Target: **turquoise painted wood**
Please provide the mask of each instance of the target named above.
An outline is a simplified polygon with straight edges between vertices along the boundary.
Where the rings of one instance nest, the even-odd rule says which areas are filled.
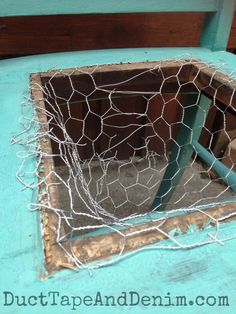
[[[17,2],[13,0],[2,0],[0,6],[0,16],[39,15],[62,14],[77,14],[108,13],[117,13],[152,12],[202,12],[216,12],[218,9],[220,0],[182,0],[178,1],[174,0],[167,0],[163,1],[157,0],[147,0],[143,1],[137,0],[128,0],[130,1],[122,0],[117,1],[115,0],[89,0],[85,1],[81,0],[60,0],[62,1],[53,0],[49,1],[45,0],[22,0]]]
[[[98,291],[105,295],[113,294],[117,297],[123,291],[135,291],[141,294],[168,296],[169,292],[171,296],[180,295],[185,295],[192,301],[197,295],[210,296],[228,295],[230,305],[225,307],[198,306],[172,307],[164,306],[160,307],[134,306],[98,306],[78,307],[77,311],[81,313],[127,313],[131,312],[139,314],[146,313],[187,313],[204,314],[219,313],[236,314],[236,289],[235,280],[236,240],[232,239],[223,246],[217,243],[192,250],[167,251],[163,250],[158,251],[152,250],[140,252],[112,266],[95,270],[91,276],[86,270],[76,272],[67,270],[59,272],[50,278],[42,280],[45,273],[43,265],[43,257],[38,213],[28,210],[28,204],[37,198],[37,193],[32,194],[30,190],[22,190],[22,185],[16,180],[15,175],[21,161],[17,156],[19,149],[24,153],[24,148],[17,145],[11,145],[12,136],[22,129],[19,120],[22,110],[22,104],[29,92],[29,73],[45,70],[90,65],[95,59],[97,64],[128,62],[150,61],[172,59],[179,57],[191,57],[216,64],[225,61],[223,69],[226,73],[231,73],[236,67],[235,55],[224,52],[213,52],[203,48],[184,49],[131,49],[90,51],[44,55],[0,61],[0,106],[1,128],[0,155],[0,195],[1,217],[0,221],[1,239],[0,245],[1,259],[0,294],[0,312],[5,314],[28,313],[32,314],[51,313],[65,314],[77,312],[71,310],[71,306],[56,305],[52,306],[3,306],[3,291],[10,291],[16,294],[29,296],[38,295],[42,292],[46,294],[50,291],[57,291],[62,295],[94,296]],[[198,240],[210,233],[210,229],[201,232],[191,233],[185,236],[178,236],[177,240],[187,243]],[[223,226],[221,237],[235,237],[236,223],[232,222]],[[36,162],[33,158],[28,166],[29,170],[34,168]]]
[[[226,50],[229,37],[231,29],[234,13],[235,7],[235,0],[223,0],[219,2],[218,11],[213,13],[208,13],[206,16],[204,25],[201,38],[201,43],[199,44],[203,47],[206,47],[212,50]]]
[[[198,95],[194,94],[191,94],[187,96],[186,104],[184,108],[183,117],[183,123],[180,128],[175,142],[174,142],[170,158],[164,176],[162,180],[158,191],[153,203],[152,207],[158,210],[164,210],[180,181],[183,174],[185,170],[188,165],[194,151],[194,146],[192,146],[192,140],[198,141],[201,134],[202,128],[206,120],[207,114],[211,105],[212,101],[204,95],[201,95],[199,102],[198,99]]]
[[[222,163],[212,154],[195,140],[193,140],[192,145],[193,148],[196,152],[201,158],[208,166],[213,168],[213,169],[222,180],[229,186],[230,186],[233,191],[236,192],[236,172],[232,170],[227,167]]]

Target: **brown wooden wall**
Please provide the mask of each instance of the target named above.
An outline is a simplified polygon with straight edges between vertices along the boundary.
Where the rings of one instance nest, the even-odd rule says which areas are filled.
[[[204,13],[159,13],[157,14],[126,14],[96,15],[80,15],[28,17],[16,17],[0,18],[0,58],[63,51],[115,48],[132,47],[165,47],[198,46],[199,42],[200,34],[204,18]],[[232,50],[236,48],[236,14],[228,46],[228,49]]]
[[[198,88],[202,88],[209,97],[215,97],[215,103],[210,110],[207,120],[206,127],[202,133],[200,142],[206,147],[214,148],[217,141],[217,135],[220,134],[225,122],[227,130],[235,129],[235,116],[225,112],[230,100],[236,107],[236,94],[234,98],[233,88],[221,85],[226,76],[221,75],[221,79],[212,78],[211,74],[199,73],[199,68],[188,65],[182,66],[172,62],[167,62],[161,69],[152,67],[157,64],[142,63],[138,65],[124,64],[113,66],[104,66],[95,72],[93,67],[87,69],[92,75],[85,72],[65,72],[61,75],[55,75],[56,72],[52,71],[42,75],[42,83],[45,88],[45,96],[47,100],[45,105],[50,118],[50,128],[57,138],[52,140],[53,153],[58,155],[55,159],[56,165],[63,163],[62,154],[70,157],[71,151],[70,144],[62,151],[57,139],[63,142],[68,139],[67,133],[73,142],[77,144],[77,150],[81,159],[90,159],[93,155],[94,151],[105,159],[115,156],[119,159],[127,159],[132,156],[145,156],[148,150],[161,155],[170,151],[175,140],[178,129],[182,124],[186,105],[188,110],[195,111],[198,98]],[[154,96],[153,91],[160,91],[162,92]],[[191,93],[191,98],[185,95]],[[178,72],[178,78],[174,75]],[[163,83],[163,77],[167,78]],[[211,87],[207,87],[210,81]],[[61,126],[64,120],[65,125]]]
[[[205,15],[202,13],[160,13],[158,14],[126,14],[96,15],[80,15],[28,17],[16,17],[0,18],[0,58],[64,51],[95,49],[118,48],[143,47],[168,47],[199,46],[200,35]],[[175,123],[179,118],[179,112],[177,103],[173,100],[171,104],[171,110],[165,110],[168,114],[158,127],[158,132],[163,139],[167,140],[170,130],[175,133]],[[236,14],[234,21],[228,45],[228,50],[236,50]],[[154,111],[158,108],[162,108],[162,103],[157,101],[158,107],[156,102],[150,105],[150,116],[154,115]],[[163,143],[149,143],[155,151],[157,146],[161,149]],[[95,132],[93,120],[86,129],[90,132]],[[137,99],[129,100],[129,106],[133,107],[137,105]],[[212,113],[210,121],[214,120],[215,113]],[[169,121],[170,127],[168,128],[165,121]],[[119,151],[129,151],[123,148]],[[169,94],[170,99],[174,96]],[[222,126],[219,121],[219,128]],[[228,122],[233,119],[227,119]],[[232,129],[231,123],[229,128]]]

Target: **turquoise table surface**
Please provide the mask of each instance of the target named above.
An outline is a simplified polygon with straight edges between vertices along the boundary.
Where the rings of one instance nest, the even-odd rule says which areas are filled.
[[[0,61],[0,110],[1,130],[0,153],[0,220],[1,240],[0,313],[56,313],[60,314],[77,312],[82,313],[155,313],[236,313],[236,239],[227,240],[224,246],[216,243],[188,250],[146,250],[131,256],[114,265],[94,270],[90,273],[86,270],[73,271],[69,270],[63,270],[45,279],[44,275],[42,243],[38,213],[29,210],[28,204],[37,197],[37,190],[34,194],[30,189],[22,190],[22,185],[16,179],[16,173],[22,161],[16,156],[19,151],[23,152],[25,147],[11,144],[13,136],[22,130],[21,122],[22,106],[29,94],[29,74],[54,69],[103,64],[148,61],[155,61],[171,59],[187,59],[194,58],[217,66],[221,65],[221,70],[236,78],[236,59],[234,55],[224,52],[213,52],[205,48],[162,49],[152,48],[149,49],[129,49],[89,51],[43,55],[5,60]],[[46,294],[52,291],[57,291],[62,295],[83,297],[87,295],[94,296],[98,291],[103,295],[110,295],[119,296],[123,292],[135,291],[141,295],[161,295],[168,305],[168,292],[172,297],[185,295],[188,300],[194,300],[198,296],[228,296],[229,306],[192,305],[182,306],[146,306],[140,304],[133,306],[78,306],[66,305],[4,306],[4,291],[9,291],[16,295],[37,296],[42,292]],[[231,222],[222,226],[221,233],[221,238],[236,237],[236,222]],[[179,236],[177,240],[185,242],[201,239],[209,230]],[[33,158],[28,170],[34,168],[36,162]]]

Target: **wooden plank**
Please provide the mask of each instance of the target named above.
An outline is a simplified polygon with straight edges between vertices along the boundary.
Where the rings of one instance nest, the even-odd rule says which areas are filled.
[[[202,31],[201,42],[201,47],[205,47],[210,49],[214,51],[221,50],[225,50],[227,47],[227,45],[233,20],[235,7],[235,0],[223,0],[219,1],[219,5],[218,12],[212,13],[207,14],[205,20],[204,27]]]
[[[99,83],[105,85],[112,83],[116,83],[120,81],[120,78],[124,78],[124,73],[127,75],[131,76],[139,72],[152,70],[158,72],[158,67],[161,67],[163,73],[166,78],[169,75],[173,76],[173,75],[177,74],[181,66],[185,66],[184,70],[179,73],[181,80],[188,80],[190,75],[192,72],[193,61],[196,66],[206,67],[205,63],[196,61],[191,59],[191,61],[179,59],[180,60],[173,60],[158,61],[130,62],[126,63],[120,62],[121,63],[102,64],[99,66],[96,65],[80,67],[69,68],[60,70],[61,69],[50,70],[39,73],[43,80],[46,78],[48,79],[52,76],[56,74],[57,77],[62,77],[62,78],[66,75],[77,76],[75,75],[82,76],[93,71],[93,75],[99,74]],[[110,79],[117,81],[111,83]],[[109,74],[109,78],[105,77]],[[160,78],[157,80],[160,81]]]
[[[183,123],[180,124],[176,140],[175,141],[173,147],[164,176],[162,180],[158,191],[152,205],[153,209],[158,210],[163,210],[166,206],[178,185],[181,178],[190,160],[193,153],[193,149],[191,144],[193,139],[198,140],[200,136],[207,114],[211,104],[211,100],[205,96],[201,95],[200,101],[197,100],[198,95],[194,94],[190,94],[187,99],[185,107],[183,113]]]
[[[106,98],[111,91],[114,97],[120,97],[124,96],[137,95],[141,92],[151,96],[159,90],[163,93],[176,93],[179,88],[179,81],[182,83],[187,83],[192,72],[192,63],[189,61],[166,61],[164,62],[149,62],[128,64],[110,65],[105,65],[98,67],[87,67],[75,69],[69,69],[61,71],[49,71],[41,74],[42,82],[47,88],[48,93],[53,97],[54,93],[60,98],[56,100],[60,104],[65,102],[65,99],[70,99],[71,102],[80,101],[84,101],[84,95],[90,95],[89,100]],[[192,84],[182,84],[181,93],[196,90],[196,87]],[[76,93],[72,95],[73,89],[80,91],[83,95]],[[168,78],[163,84],[163,76]],[[179,71],[178,81],[176,75]],[[93,81],[91,78],[90,72],[92,73]],[[96,84],[96,89],[95,91],[94,81]],[[116,87],[115,91],[112,90]]]
[[[56,232],[56,227],[59,223],[59,218],[57,214],[48,208],[59,208],[59,200],[58,189],[56,184],[57,180],[55,174],[55,167],[53,158],[49,157],[44,157],[39,166],[38,180],[39,182],[38,188],[39,198],[42,202],[42,205],[40,209],[41,222],[42,226],[42,235],[44,243],[45,261],[45,265],[48,271],[51,272],[60,267],[60,265],[65,259],[63,252],[59,245],[57,243],[58,234]],[[48,124],[47,117],[45,114],[45,103],[43,99],[43,92],[39,87],[41,84],[40,76],[36,74],[31,76],[32,84],[32,96],[37,107],[38,119],[40,123],[40,132],[48,132]],[[46,137],[41,138],[39,144],[41,150],[50,156],[52,153],[52,148],[50,138]],[[63,224],[60,229],[60,236],[64,236],[65,232]],[[45,195],[45,190],[48,193]]]
[[[235,49],[236,51],[236,12],[235,12],[233,21],[231,29],[231,31],[228,43],[228,49]]]
[[[0,57],[15,56],[53,52],[94,49],[115,48],[150,47],[195,47],[199,45],[200,39],[200,31],[202,27],[204,17],[204,13],[149,13],[147,14],[116,14],[104,15],[98,14],[94,15],[50,16],[14,17],[0,18]],[[228,45],[228,49],[236,48],[236,13],[235,15]]]
[[[16,16],[39,15],[62,14],[80,14],[103,13],[119,13],[152,12],[215,12],[218,8],[218,0],[182,0],[178,1],[174,0],[167,0],[163,1],[151,0],[142,1],[138,0],[118,0],[120,1],[112,0],[108,1],[104,0],[87,1],[81,0],[76,1],[72,0],[61,1],[53,0],[49,1],[45,0],[36,0],[32,2],[31,0],[22,0],[17,2],[14,0],[2,0],[0,4],[0,16]]]
[[[200,37],[200,31],[204,17],[204,13],[161,13],[159,14],[152,13],[148,14],[119,14],[103,15],[99,14],[95,15],[52,16],[16,17],[0,18],[0,57],[14,55],[19,56],[23,55],[65,51],[114,48],[153,47],[184,47],[186,46],[195,47],[199,45]]]
[[[228,107],[236,108],[236,81],[232,79],[232,77],[221,72],[221,70],[218,71],[217,68],[215,70],[214,66],[208,66],[203,63],[196,63],[192,68],[192,72],[190,75],[190,80],[194,80],[195,84],[206,94],[220,102],[225,108]]]
[[[235,214],[236,203],[234,203],[219,205],[205,211],[205,213],[197,210],[193,213],[181,215],[166,219],[165,218],[148,223],[130,227],[120,232],[112,232],[101,236],[84,238],[84,239],[75,240],[72,245],[72,251],[78,259],[84,263],[87,263],[96,260],[107,258],[112,255],[116,255],[122,252],[126,253],[130,251],[139,249],[146,245],[156,243],[169,238],[168,234],[174,229],[180,230],[182,234],[186,234],[192,225],[198,230],[201,230],[208,225],[215,225],[217,220],[224,222],[229,221],[226,217],[232,213],[231,219],[236,220],[236,212]]]

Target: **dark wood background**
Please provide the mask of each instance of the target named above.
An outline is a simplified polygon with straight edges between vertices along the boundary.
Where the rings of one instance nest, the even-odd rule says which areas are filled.
[[[141,47],[162,47],[198,46],[200,37],[200,33],[204,19],[204,13],[158,13],[156,14],[136,14],[84,15],[39,16],[29,17],[14,17],[0,18],[0,58],[64,51],[95,49]],[[236,49],[236,14],[228,44],[228,50]]]
[[[136,14],[84,15],[39,16],[29,17],[14,17],[0,18],[0,58],[5,58],[53,52],[96,49],[141,47],[184,47],[182,46],[194,47],[199,45],[200,35],[205,16],[204,13],[159,13],[157,14]],[[177,103],[174,98],[170,104],[172,110],[166,110],[167,115],[163,121],[158,126],[158,131],[163,139],[167,140],[170,130],[174,127],[180,116],[180,111]],[[217,120],[217,126],[214,126],[215,135],[222,127],[222,117],[217,117],[217,110],[213,108],[207,123],[210,129],[213,128],[212,121]],[[228,50],[236,53],[236,13],[235,16],[228,45]],[[150,106],[151,114],[155,117],[157,108],[162,108],[162,103],[158,99],[154,101],[154,106]],[[227,117],[227,129],[235,129],[235,118],[228,114]],[[136,99],[129,99],[129,104],[130,108],[137,107],[138,102],[142,108],[142,103]],[[87,127],[87,131],[93,134],[95,122],[92,120]],[[209,137],[202,133],[202,141],[205,146],[209,146]],[[155,142],[153,146],[161,148],[161,144]],[[99,108],[105,104],[103,103],[96,104]],[[168,128],[165,121],[168,121],[170,126]],[[169,94],[170,101],[174,95]],[[176,133],[173,129],[172,132]]]

